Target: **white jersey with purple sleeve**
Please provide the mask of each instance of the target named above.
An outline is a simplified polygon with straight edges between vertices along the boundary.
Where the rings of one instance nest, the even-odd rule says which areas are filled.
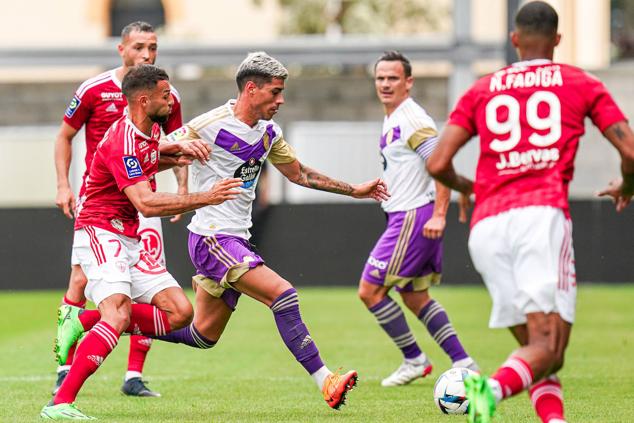
[[[203,165],[196,161],[191,165],[193,187],[196,192],[207,191],[217,182],[226,178],[241,178],[244,182],[236,199],[225,202],[219,205],[203,207],[197,210],[188,228],[191,232],[204,236],[223,234],[236,236],[246,239],[250,239],[251,215],[252,202],[255,198],[255,190],[263,163],[267,158],[273,164],[289,163],[295,161],[295,155],[291,147],[285,142],[280,126],[271,120],[260,120],[255,126],[251,127],[236,118],[233,112],[235,100],[230,100],[225,104],[193,119],[181,128],[168,135],[168,141],[176,142],[191,139],[203,139],[211,148],[211,159]]]
[[[390,198],[382,203],[383,211],[390,212],[412,210],[434,201],[435,195],[435,185],[433,179],[427,172],[425,168],[425,162],[437,144],[438,136],[435,124],[431,117],[411,98],[406,98],[391,115],[384,118],[380,147],[383,164],[383,178],[391,194]]]

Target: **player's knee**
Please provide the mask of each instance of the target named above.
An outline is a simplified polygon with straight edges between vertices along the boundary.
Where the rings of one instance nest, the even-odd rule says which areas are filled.
[[[122,333],[129,327],[130,323],[130,313],[128,309],[122,308],[111,308],[104,310],[100,309],[102,319],[113,327],[117,332]]]
[[[80,291],[82,294],[87,284],[87,278],[81,270],[77,271],[73,270],[71,273],[69,280],[69,289]]]
[[[365,305],[368,308],[373,306],[380,302],[385,296],[384,293],[370,287],[365,283],[360,283],[358,290],[358,296]]]
[[[189,301],[182,301],[175,304],[173,308],[173,312],[169,314],[169,319],[170,325],[172,329],[178,329],[188,325],[192,322],[193,318],[193,307]]]

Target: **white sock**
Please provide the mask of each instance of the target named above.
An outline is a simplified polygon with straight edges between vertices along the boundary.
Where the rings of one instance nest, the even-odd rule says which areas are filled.
[[[466,357],[466,358],[453,362],[452,367],[457,368],[459,367],[466,368],[468,367],[475,362],[474,361],[471,357]]]
[[[408,363],[416,365],[422,365],[427,363],[428,359],[425,353],[420,353],[422,354],[417,357],[412,359],[405,358],[403,362]]]
[[[142,378],[142,373],[135,371],[127,371],[125,375],[125,376],[124,380],[127,381],[132,378]]]
[[[59,367],[58,365],[56,372],[59,373],[63,371],[67,371],[72,367],[69,365],[60,365]]]
[[[312,374],[311,375],[311,376],[321,391],[323,387],[325,379],[332,373],[325,365],[318,370]]]
[[[487,381],[493,393],[496,400],[496,404],[500,402],[503,398],[503,394],[501,385],[500,384],[497,380],[490,378]]]

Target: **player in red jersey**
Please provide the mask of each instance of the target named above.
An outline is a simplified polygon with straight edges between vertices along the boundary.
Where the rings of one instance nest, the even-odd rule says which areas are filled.
[[[85,129],[86,154],[85,159],[86,168],[84,179],[88,173],[97,145],[109,127],[124,114],[127,102],[121,90],[121,80],[130,67],[145,63],[154,64],[157,54],[157,38],[151,25],[144,22],[133,22],[124,28],[118,50],[122,60],[122,66],[108,71],[86,81],[79,87],[65,113],[55,145],[55,163],[57,174],[57,194],[56,203],[66,216],[72,219],[75,208],[75,199],[68,179],[71,160],[72,141],[83,125]],[[134,335],[130,339],[128,367],[121,390],[127,395],[142,396],[160,396],[157,392],[152,391],[146,387],[142,377],[143,366],[152,341],[150,338]],[[161,218],[146,219],[141,216],[141,233],[148,252],[153,254],[154,258],[164,264]],[[71,260],[71,274],[68,288],[62,304],[84,307],[86,302],[84,291],[87,280],[74,256]],[[168,134],[182,125],[182,119],[179,95],[172,86],[172,93],[174,104],[169,118],[162,126],[164,132]],[[187,193],[187,168],[174,167],[174,172],[179,183],[178,193]],[[72,351],[66,363],[60,363],[57,371],[58,377],[53,393],[59,388],[72,363],[73,356]],[[83,183],[78,196],[81,200],[85,188]],[[179,220],[176,216],[172,221]]]
[[[209,205],[215,205],[234,198],[240,192],[234,189],[243,184],[240,179],[228,179],[217,182],[209,191],[183,195],[155,192],[155,173],[192,157],[204,162],[209,159],[210,148],[201,140],[159,144],[160,128],[158,124],[167,120],[173,104],[168,77],[163,70],[152,65],[139,65],[128,72],[122,81],[122,90],[129,103],[129,115],[122,117],[113,124],[97,147],[86,182],[85,199],[77,210],[73,251],[87,277],[86,296],[97,305],[98,310],[82,310],[76,307],[62,306],[65,313],[59,325],[55,352],[63,359],[83,332],[88,331],[75,353],[76,357],[66,378],[52,400],[41,412],[42,417],[52,419],[90,419],[72,404],[84,382],[94,373],[114,348],[122,332],[154,336],[162,336],[191,322],[193,309],[182,289],[164,267],[147,253],[137,233],[139,225],[138,212],[148,216],[169,216]],[[179,156],[165,163],[160,155]]]
[[[538,1],[525,4],[515,18],[516,30],[510,35],[521,61],[477,81],[458,102],[434,152],[427,162],[428,171],[442,183],[462,193],[461,203],[466,204],[471,193],[475,193],[475,208],[472,215],[469,249],[475,266],[482,276],[492,298],[491,327],[508,327],[520,345],[490,378],[480,376],[469,378],[466,382],[470,421],[489,422],[499,401],[527,389],[537,413],[542,422],[564,422],[562,389],[556,373],[562,366],[575,312],[576,284],[567,189],[573,176],[573,164],[579,141],[584,132],[584,118],[589,117],[621,155],[623,180],[604,194],[616,197],[618,211],[628,203],[634,191],[634,136],[623,115],[602,83],[578,68],[552,62],[554,49],[560,41],[557,12],[546,3]],[[480,153],[475,182],[455,173],[451,159],[474,134],[480,136]]]

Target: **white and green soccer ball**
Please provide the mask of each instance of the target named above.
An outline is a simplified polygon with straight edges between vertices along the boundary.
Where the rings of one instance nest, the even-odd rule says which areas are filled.
[[[446,414],[466,414],[468,409],[468,400],[466,399],[464,381],[468,377],[477,373],[467,368],[451,368],[440,375],[435,384],[433,392],[434,397],[434,401],[440,410]]]

